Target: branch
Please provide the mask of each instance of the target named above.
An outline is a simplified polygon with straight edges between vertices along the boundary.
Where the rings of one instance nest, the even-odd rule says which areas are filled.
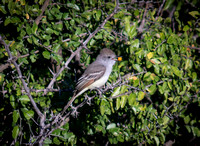
[[[161,4],[157,13],[157,18],[156,16],[156,20],[160,14],[162,9],[164,5],[166,0],[163,0],[162,4]]]
[[[143,16],[143,18],[140,25],[138,29],[138,32],[141,33],[143,32],[143,30],[145,23],[145,19],[147,12],[148,4],[146,4],[145,10]]]
[[[2,72],[10,66],[10,63],[7,63],[0,65],[0,72]],[[14,59],[17,60],[19,58],[23,58],[29,56],[31,54],[24,54],[26,55],[19,56]],[[39,52],[40,51],[38,50],[33,53],[35,54]]]
[[[42,9],[42,11],[38,17],[36,18],[35,23],[38,25],[39,24],[41,19],[42,19],[42,16],[44,12],[49,4],[49,1],[51,0],[46,0],[43,5],[41,11]]]
[[[200,48],[191,46],[184,46],[191,49],[199,50],[200,52]]]
[[[34,100],[33,99],[32,95],[30,94],[30,90],[25,81],[22,77],[22,73],[19,66],[16,62],[14,58],[13,60],[14,57],[13,57],[9,48],[9,44],[8,46],[0,35],[0,43],[4,45],[5,49],[8,54],[9,58],[7,59],[12,62],[14,65],[16,69],[19,76],[19,80],[20,79],[27,94],[34,109],[40,118],[44,117],[43,116],[43,115],[37,106]]]
[[[0,72],[2,72],[10,66],[10,63],[7,63],[0,65]]]

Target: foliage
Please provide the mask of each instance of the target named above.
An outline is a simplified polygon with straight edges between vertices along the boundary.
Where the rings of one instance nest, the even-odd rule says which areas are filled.
[[[194,137],[200,137],[200,119],[197,112],[200,108],[199,100],[200,86],[199,65],[199,48],[200,26],[199,17],[200,13],[198,1],[174,1],[174,0],[150,2],[127,2],[92,0],[87,1],[47,0],[36,0],[32,1],[22,0],[1,0],[0,5],[0,18],[1,38],[7,43],[0,46],[0,58],[1,62],[0,71],[1,100],[0,113],[1,118],[0,141],[1,145],[10,144],[20,145],[25,144],[66,144],[88,145],[95,144],[120,144],[124,143],[136,145],[140,144],[157,145],[162,145],[171,140],[178,144],[184,144]],[[94,90],[78,97],[73,104],[77,107],[68,109],[65,116],[59,114],[72,96],[76,80],[87,66],[92,62],[103,47],[111,48],[118,55],[123,56],[123,61],[116,63],[107,85],[100,94]],[[40,112],[33,105],[32,98]],[[22,76],[20,76],[18,68],[22,71]],[[11,55],[6,47],[10,49]]]

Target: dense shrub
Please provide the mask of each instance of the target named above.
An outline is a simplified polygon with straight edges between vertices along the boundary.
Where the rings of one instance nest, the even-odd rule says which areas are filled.
[[[0,58],[1,62],[0,69],[0,81],[1,91],[0,114],[1,120],[0,127],[0,145],[12,144],[16,145],[27,144],[57,144],[97,145],[120,144],[124,143],[135,145],[141,144],[156,145],[173,143],[178,144],[198,144],[200,135],[200,120],[198,112],[200,108],[199,99],[200,86],[199,67],[199,54],[200,46],[198,41],[200,36],[199,19],[200,12],[197,1],[176,1],[172,0],[164,1],[129,1],[125,2],[94,0],[84,1],[50,0],[36,0],[32,1],[22,0],[1,0],[0,5]],[[123,57],[123,61],[117,62],[105,87],[99,93],[95,90],[89,91],[74,100],[73,107],[68,108],[65,114],[61,114],[64,107],[72,96],[77,79],[89,64],[94,60],[101,49],[106,47],[112,49],[116,54]]]

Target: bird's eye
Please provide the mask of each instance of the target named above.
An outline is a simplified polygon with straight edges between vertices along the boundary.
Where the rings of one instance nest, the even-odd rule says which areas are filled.
[[[108,56],[109,60],[111,57],[112,56]]]

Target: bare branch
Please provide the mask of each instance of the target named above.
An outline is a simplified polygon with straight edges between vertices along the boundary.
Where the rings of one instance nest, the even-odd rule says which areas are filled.
[[[7,63],[0,65],[0,72],[2,72],[10,66],[10,63]],[[29,56],[30,54],[29,53],[27,54],[15,57],[15,61],[16,60],[19,58],[23,58]],[[37,50],[33,53],[35,54],[39,52],[39,50]]]
[[[9,67],[10,63],[4,63],[6,64],[1,64],[0,67],[0,72],[2,72]]]
[[[164,5],[166,0],[163,0],[162,4],[160,5],[157,15],[157,17],[156,20],[160,14],[162,9]]]
[[[43,5],[41,9],[42,11],[38,17],[36,18],[35,23],[38,25],[39,24],[41,19],[42,19],[42,16],[44,12],[49,4],[49,1],[51,0],[46,0]]]
[[[184,46],[191,49],[199,50],[200,52],[200,48],[191,46]]]
[[[37,106],[34,100],[33,99],[32,95],[30,94],[30,90],[25,81],[22,77],[22,73],[19,66],[13,58],[14,58],[11,53],[9,48],[9,44],[8,46],[0,35],[0,43],[4,45],[5,49],[7,52],[9,56],[8,60],[10,60],[14,65],[18,73],[19,77],[19,79],[20,79],[27,94],[34,109],[40,118],[44,117],[43,116],[43,115]]]
[[[145,19],[147,12],[148,4],[146,4],[145,10],[143,16],[143,18],[140,25],[138,29],[138,32],[141,33],[143,32],[144,25],[145,23]]]

